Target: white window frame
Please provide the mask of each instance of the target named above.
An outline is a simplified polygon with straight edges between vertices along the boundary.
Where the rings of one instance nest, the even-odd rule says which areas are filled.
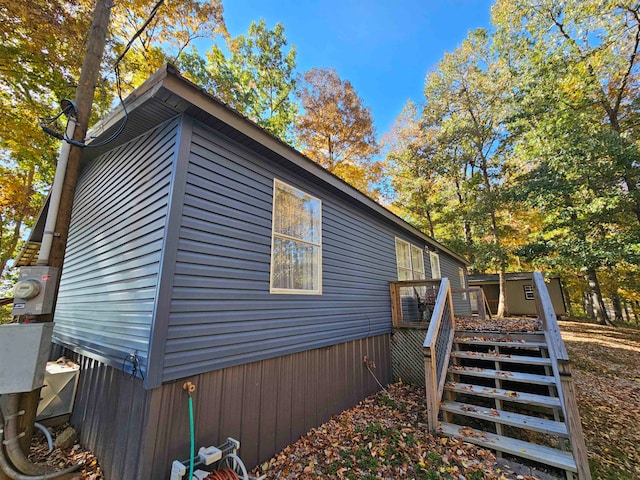
[[[535,300],[534,289],[532,285],[523,285],[524,293],[525,300]]]
[[[431,273],[432,279],[442,279],[441,273],[439,255],[438,253],[433,251],[429,251],[430,262],[431,268]]]
[[[415,280],[425,279],[426,277],[423,249],[415,245],[411,245],[410,251],[411,255],[413,278]],[[416,266],[414,260],[414,254],[419,255],[419,265]]]
[[[409,278],[405,280],[419,280],[427,278],[426,277],[423,249],[397,237],[395,237],[396,256],[396,260],[398,280],[401,278],[400,271],[403,270],[409,273]],[[400,245],[408,249],[409,255],[409,266],[400,266],[399,262],[401,257],[399,253]],[[414,258],[414,254],[419,254],[419,264],[415,266]]]
[[[463,267],[459,267],[459,276],[461,287],[461,289],[465,289],[467,288],[465,274],[464,269]],[[462,296],[463,300],[467,300],[467,293],[463,291]]]
[[[273,186],[272,213],[272,237],[271,248],[270,271],[270,293],[275,294],[322,295],[322,201],[318,198],[296,187],[275,178]],[[287,240],[307,245],[313,246],[318,248],[317,284],[318,288],[314,290],[277,288],[273,286],[275,238]],[[278,188],[287,189],[291,191],[297,192],[318,202],[319,208],[319,243],[316,243],[279,233],[275,231],[276,200]]]

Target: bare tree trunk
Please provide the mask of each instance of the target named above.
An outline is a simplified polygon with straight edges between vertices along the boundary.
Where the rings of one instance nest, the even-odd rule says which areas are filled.
[[[499,274],[499,298],[498,303],[497,318],[503,318],[509,315],[506,294],[506,276],[505,267],[503,262],[500,269]]]
[[[427,206],[423,206],[423,214],[424,218],[426,218],[428,224],[429,232],[430,236],[435,239],[434,226],[433,221],[430,210]]]
[[[639,320],[638,309],[637,311],[638,302],[636,301],[632,301],[631,306],[632,312],[634,316],[636,325],[640,324]]]
[[[612,296],[611,300],[614,308],[615,316],[615,320],[618,321],[624,321],[623,314],[621,300],[620,296],[616,291]]]
[[[1,260],[0,258],[0,275],[4,272],[6,265],[10,259],[14,258],[19,240],[20,240],[22,227],[25,219],[23,215],[21,218],[15,220],[13,232],[8,241],[8,246],[4,247],[5,254]],[[31,195],[35,172],[35,167],[32,166],[28,172],[24,186],[25,195]]]
[[[565,283],[561,278],[560,282],[561,296],[565,305],[566,315],[570,317],[573,313],[573,306],[571,302],[571,299],[569,294]]]
[[[0,275],[4,272],[8,260],[14,257],[16,248],[21,235],[22,223],[23,221],[19,220],[15,223],[13,232],[11,237],[9,240],[9,245],[7,248],[7,258],[2,258],[0,261]]]
[[[610,321],[607,315],[595,269],[591,268],[586,271],[586,277],[590,291],[590,295],[594,308],[595,318],[598,323],[602,325],[613,325]]]
[[[631,318],[628,307],[628,304],[626,300],[623,300],[622,304],[623,306],[624,312],[626,317],[626,321],[629,323],[631,323]]]
[[[588,292],[583,291],[582,294],[582,305],[584,313],[590,317],[588,318],[594,319],[593,306],[591,301],[591,297],[588,293]]]
[[[465,241],[470,248],[473,243],[473,239],[472,234],[471,225],[465,214],[465,219],[463,223],[464,229]],[[465,200],[460,187],[460,183],[457,177],[455,183],[456,190],[456,194],[459,204],[461,208],[465,205]]]

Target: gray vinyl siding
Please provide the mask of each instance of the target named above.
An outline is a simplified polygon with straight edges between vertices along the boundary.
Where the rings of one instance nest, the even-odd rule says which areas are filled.
[[[122,369],[124,359],[135,351],[145,371],[157,288],[177,132],[177,120],[173,120],[118,148],[106,153],[88,164],[81,174],[77,187],[55,317],[54,341],[73,350]]]
[[[452,290],[462,288],[460,280],[459,269],[462,267],[465,271],[465,278],[466,276],[466,269],[462,264],[451,257],[443,253],[440,253],[440,262],[441,276],[449,278]],[[468,294],[465,299],[460,293],[452,295],[454,310],[455,315],[470,315],[471,313],[470,304]]]
[[[193,129],[179,239],[165,348],[163,381],[390,332],[390,303],[388,282],[397,279],[394,238],[399,234],[391,225],[364,214],[357,207],[204,127],[196,123]],[[322,295],[270,294],[271,221],[273,185],[275,177],[322,200]]]

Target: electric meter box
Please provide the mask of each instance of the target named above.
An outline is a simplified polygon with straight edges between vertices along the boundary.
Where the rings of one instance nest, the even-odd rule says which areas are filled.
[[[5,394],[29,392],[42,386],[47,362],[51,348],[51,341],[53,326],[52,322],[44,323],[17,323],[0,325],[0,394]]]
[[[46,266],[31,266],[29,267],[22,267],[19,274],[18,281],[14,287],[14,300],[12,314],[16,316],[51,314],[57,281],[58,268]]]

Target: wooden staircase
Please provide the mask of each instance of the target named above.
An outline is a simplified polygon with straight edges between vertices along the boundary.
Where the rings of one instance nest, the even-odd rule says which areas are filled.
[[[561,399],[558,394],[561,389],[554,374],[544,333],[501,333],[477,331],[456,331],[440,411],[442,420],[439,429],[445,435],[458,437],[467,442],[564,470],[569,476],[579,471],[570,448],[569,433],[563,416]]]
[[[568,356],[543,276],[539,271],[533,274],[534,297],[542,331],[522,333],[457,330],[450,282],[446,277],[439,281],[437,297],[426,331],[422,351],[428,427],[430,431],[460,438],[464,441],[563,470],[570,479],[576,474],[580,480],[591,480],[589,466]],[[404,321],[403,290],[415,291],[419,287],[433,287],[437,280],[390,281],[393,328],[424,328],[423,324]]]

